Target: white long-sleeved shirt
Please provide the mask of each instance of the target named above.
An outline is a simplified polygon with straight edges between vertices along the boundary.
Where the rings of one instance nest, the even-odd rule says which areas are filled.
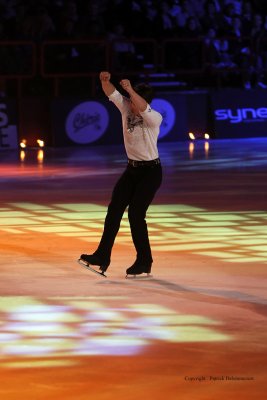
[[[157,140],[158,138],[160,125],[162,121],[162,117],[161,114],[153,109],[152,109],[149,104],[144,112],[140,112],[140,116],[132,113],[130,106],[130,100],[122,95],[117,89],[109,96],[109,100],[113,102],[121,112],[124,143],[126,152],[129,159],[141,161],[147,161],[155,159],[159,157],[157,145]]]

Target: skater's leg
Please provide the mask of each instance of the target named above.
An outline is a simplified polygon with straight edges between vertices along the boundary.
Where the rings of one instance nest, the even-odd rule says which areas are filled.
[[[116,184],[113,191],[111,201],[108,207],[107,214],[105,219],[104,228],[101,240],[97,249],[94,254],[96,256],[105,261],[105,263],[109,265],[110,261],[111,253],[114,242],[120,226],[121,220],[123,216],[125,210],[128,205],[134,189],[134,183],[131,174],[128,167]]]
[[[153,262],[149,240],[147,226],[145,218],[146,218],[146,212],[160,186],[162,179],[162,171],[160,165],[155,165],[157,166],[146,168],[145,172],[137,184],[135,190],[135,192],[129,204],[128,215],[133,240],[137,253],[137,257],[134,266],[141,265],[147,270],[143,272],[150,272],[152,262]]]

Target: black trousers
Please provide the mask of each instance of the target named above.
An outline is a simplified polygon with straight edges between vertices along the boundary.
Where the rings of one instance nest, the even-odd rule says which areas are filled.
[[[131,232],[133,242],[137,253],[136,260],[141,263],[149,263],[153,262],[149,240],[146,219],[146,212],[162,182],[162,168],[160,163],[154,165],[133,167],[129,164],[126,169],[116,184],[113,191],[111,201],[109,205],[105,221],[102,237],[98,247],[94,254],[98,256],[108,265],[110,261],[112,248],[125,210],[128,206],[128,216]]]

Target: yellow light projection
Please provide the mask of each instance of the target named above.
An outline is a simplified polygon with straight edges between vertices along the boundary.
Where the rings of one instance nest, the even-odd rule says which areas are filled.
[[[241,211],[231,212],[213,211],[180,204],[166,204],[164,205],[154,205],[150,206],[147,218],[153,250],[163,251],[184,252],[218,258],[228,262],[236,263],[253,262],[257,261],[267,263],[267,214],[262,211]],[[106,207],[95,204],[76,203],[71,205],[67,203],[46,205],[31,203],[7,203],[0,208],[0,231],[16,234],[25,234],[30,232],[54,234],[65,237],[71,237],[91,243],[98,242],[101,234],[106,213]],[[125,215],[122,221],[117,241],[122,244],[127,245],[132,244],[127,216]]]
[[[56,297],[40,298],[21,296],[0,297],[0,316],[1,320],[0,347],[1,354],[0,367],[4,368],[57,367],[69,365],[81,362],[80,356],[131,356],[141,353],[145,347],[157,342],[179,343],[184,342],[212,342],[233,340],[231,336],[219,331],[221,322],[199,315],[183,315],[172,309],[155,304],[127,304],[127,297]],[[119,299],[119,304],[123,303],[124,307],[117,307],[115,302]]]

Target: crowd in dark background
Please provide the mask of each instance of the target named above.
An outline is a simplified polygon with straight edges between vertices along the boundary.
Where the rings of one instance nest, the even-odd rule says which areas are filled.
[[[126,0],[42,0],[38,1],[0,0],[0,41],[29,40],[39,43],[46,40],[85,39],[98,39],[110,41],[118,41],[114,51],[134,54],[135,50],[134,45],[123,44],[123,40],[131,40],[138,38],[153,38],[159,42],[168,39],[200,39],[204,45],[205,53],[205,67],[226,71],[238,67],[242,69],[242,85],[249,89],[253,80],[256,85],[266,89],[265,80],[267,65],[267,0],[171,0],[167,1],[147,0],[130,1]],[[187,58],[184,68],[191,68],[199,62],[193,57],[190,61],[190,57],[194,52],[194,47],[191,47],[191,52],[181,54],[182,48],[177,49],[177,54],[171,50],[171,58],[179,64],[179,58]]]
[[[267,2],[263,0],[171,0],[167,1],[149,0],[54,0],[42,0],[38,1],[32,0],[0,0],[0,39],[27,39],[40,40],[56,38],[104,38],[113,33],[118,35],[118,30],[128,37],[149,37],[158,38],[178,36],[187,37],[196,37],[208,35],[209,29],[214,29],[217,35],[250,35],[255,36],[265,34],[267,27]]]

